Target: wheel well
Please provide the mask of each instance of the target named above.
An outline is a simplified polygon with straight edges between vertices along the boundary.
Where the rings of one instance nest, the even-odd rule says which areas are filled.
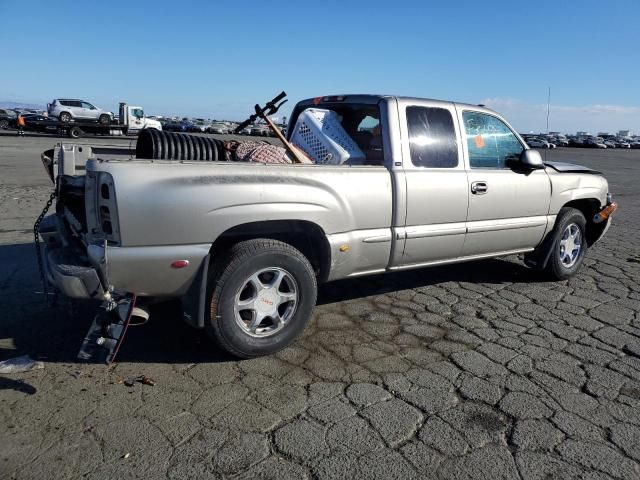
[[[600,201],[596,199],[593,198],[589,199],[583,199],[573,200],[564,205],[564,207],[579,209],[585,217],[586,221],[586,236],[587,243],[590,247],[602,234],[606,225],[606,222],[596,224],[592,221],[594,216],[600,209]]]
[[[288,244],[299,250],[310,262],[320,282],[327,281],[331,257],[330,248],[323,230],[315,223],[299,220],[275,220],[271,221],[253,222],[236,226],[226,231],[217,238],[213,244],[210,251],[212,262],[216,259],[218,255],[226,250],[232,245],[242,241],[258,238],[268,238],[278,240]]]

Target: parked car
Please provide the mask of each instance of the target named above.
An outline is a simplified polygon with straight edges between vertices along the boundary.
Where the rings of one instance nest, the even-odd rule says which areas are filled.
[[[587,146],[591,148],[595,148],[606,149],[607,145],[605,144],[603,139],[595,137],[591,137],[593,138],[589,138],[584,142],[585,146]]]
[[[192,132],[203,133],[207,132],[209,125],[208,125],[202,121],[203,122],[193,122],[189,124],[188,131]]]
[[[102,124],[108,124],[112,122],[113,114],[97,107],[90,103],[83,100],[73,99],[54,99],[47,107],[49,116],[59,119],[62,122],[69,122],[73,120],[95,120]]]
[[[545,140],[544,140],[537,138],[532,138],[528,140],[527,139],[527,143],[530,147],[535,148],[542,148],[546,149],[551,148],[550,143]]]
[[[611,140],[606,140],[602,143],[608,148],[615,148],[617,147],[617,143],[615,141]]]
[[[219,134],[225,134],[229,133],[228,126],[222,123],[214,123],[209,126],[207,131],[210,133]]]
[[[270,134],[270,129],[267,125],[259,124],[254,124],[251,129],[250,134],[256,136],[269,136]]]
[[[183,122],[170,122],[168,123],[167,123],[163,126],[163,130],[167,131],[178,132],[188,132],[190,127],[190,124]]]
[[[630,144],[627,142],[622,140],[618,140],[615,142],[617,148],[629,149],[630,148]]]
[[[58,208],[38,226],[44,241],[47,281],[67,296],[99,299],[118,306],[100,318],[97,332],[106,331],[105,322],[124,322],[135,304],[147,298],[181,298],[185,321],[208,332],[220,348],[244,358],[274,353],[292,343],[303,332],[314,308],[319,282],[523,253],[526,264],[559,281],[576,275],[588,249],[607,232],[609,215],[615,211],[606,179],[600,173],[578,165],[544,162],[539,152],[530,149],[498,113],[476,105],[394,96],[350,95],[313,98],[297,103],[291,115],[290,140],[298,135],[297,119],[309,109],[331,110],[358,149],[349,147],[360,163],[348,161],[340,165],[265,164],[182,160],[183,151],[160,151],[164,162],[149,162],[147,153],[136,159],[136,148],[113,147],[98,159],[77,154],[76,147],[91,152],[91,147],[70,145],[42,155],[52,179],[57,176]],[[390,112],[379,136],[358,135],[357,125],[369,116],[379,118]],[[144,132],[137,142],[149,141],[150,135]]]
[[[7,109],[0,109],[0,129],[6,129],[15,126],[17,115],[14,111]]]

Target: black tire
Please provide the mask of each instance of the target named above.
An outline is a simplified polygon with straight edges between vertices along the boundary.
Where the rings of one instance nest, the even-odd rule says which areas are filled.
[[[285,243],[270,239],[254,239],[241,242],[234,245],[220,256],[221,260],[215,262],[211,270],[208,283],[208,298],[209,310],[205,325],[206,331],[217,344],[232,355],[242,358],[250,358],[272,354],[290,345],[304,329],[310,318],[317,296],[317,284],[314,270],[305,256],[295,248]],[[236,319],[235,304],[236,297],[251,276],[265,269],[280,269],[288,273],[295,282],[298,297],[293,311],[283,327],[268,336],[258,337],[245,330]]]
[[[9,124],[8,120],[4,119],[1,119],[0,122],[0,129],[4,129],[2,130],[8,129]]]
[[[71,127],[69,131],[69,137],[74,138],[80,138],[82,135],[83,131],[78,127]]]
[[[111,123],[111,119],[110,115],[104,114],[99,116],[99,123],[102,125],[107,125]]]
[[[72,119],[71,114],[67,112],[63,112],[61,113],[60,113],[58,118],[60,122],[67,123],[71,121]]]
[[[586,233],[586,220],[582,212],[574,208],[565,207],[560,210],[557,218],[553,233],[553,241],[551,245],[551,250],[548,262],[545,271],[552,279],[559,280],[565,280],[576,274],[583,262],[587,248]],[[570,225],[574,225],[579,229],[581,245],[576,257],[572,264],[568,265],[561,260],[561,242],[566,231]]]

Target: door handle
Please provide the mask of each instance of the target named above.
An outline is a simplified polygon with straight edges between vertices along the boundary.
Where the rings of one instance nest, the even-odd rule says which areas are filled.
[[[486,182],[482,181],[478,181],[476,182],[472,182],[471,185],[471,190],[472,194],[481,195],[481,194],[485,194],[488,190],[488,186]]]

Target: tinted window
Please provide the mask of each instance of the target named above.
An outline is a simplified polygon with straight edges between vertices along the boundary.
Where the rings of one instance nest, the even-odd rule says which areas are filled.
[[[511,162],[518,161],[523,147],[517,138],[505,123],[497,118],[487,114],[476,112],[464,111],[463,118],[469,154],[470,166],[474,168],[509,168]]]
[[[81,102],[81,104],[82,108],[89,109],[93,109],[94,107],[90,103],[86,102]]]
[[[453,119],[449,111],[442,108],[408,107],[406,111],[409,134],[410,150],[412,163],[416,166],[432,168],[450,168],[458,166],[458,151]]]

